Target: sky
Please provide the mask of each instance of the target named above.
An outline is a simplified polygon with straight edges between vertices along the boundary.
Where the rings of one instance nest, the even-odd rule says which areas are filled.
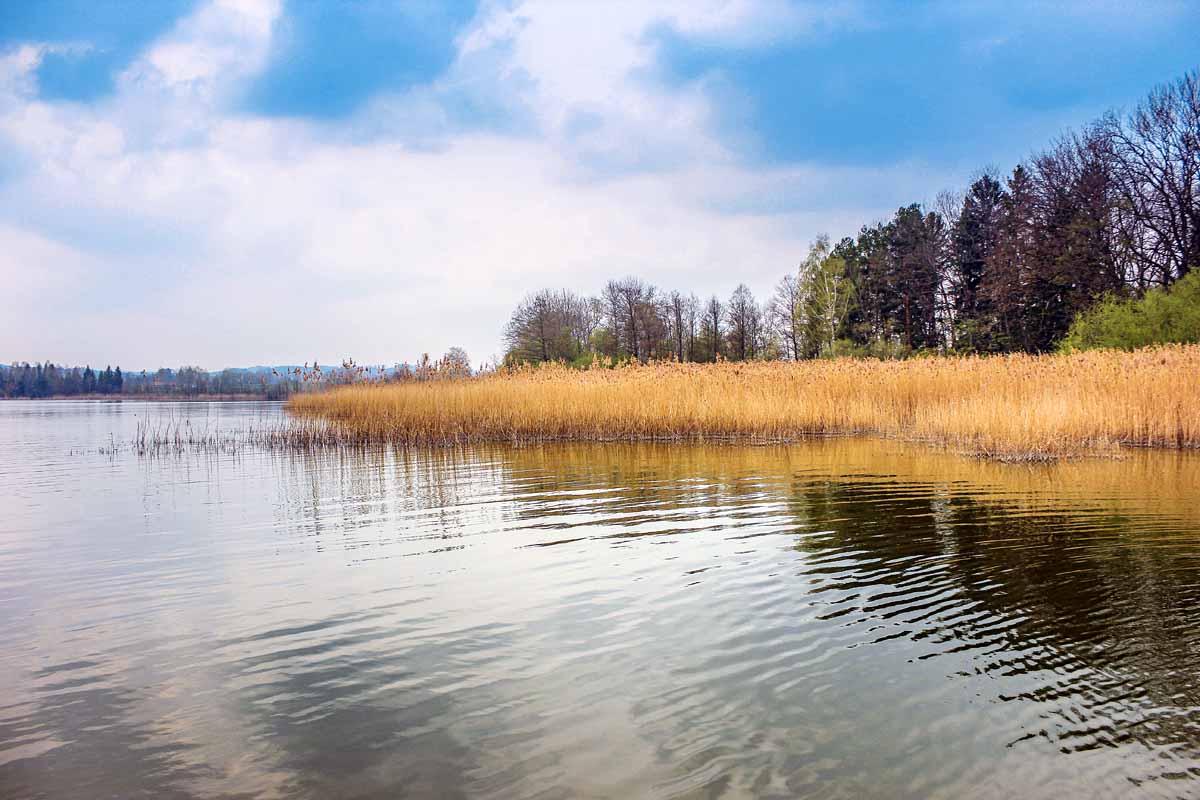
[[[777,0],[527,0],[468,2],[377,0],[45,0],[0,4],[0,359],[150,368],[194,364],[208,368],[343,360],[388,364],[462,345],[477,364],[502,353],[501,329],[514,305],[542,286],[596,294],[606,280],[634,274],[662,287],[726,296],[743,281],[761,298],[801,260],[819,233],[840,239],[912,202],[931,204],[942,190],[960,189],[984,167],[1005,171],[1067,129],[1135,103],[1153,87],[1200,66],[1200,4],[1181,2],[781,2]]]

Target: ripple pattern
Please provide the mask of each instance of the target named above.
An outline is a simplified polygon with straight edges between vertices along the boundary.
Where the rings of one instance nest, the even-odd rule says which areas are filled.
[[[781,448],[585,445],[433,451],[353,450],[292,454],[253,451],[140,458],[117,446],[141,414],[203,416],[205,424],[232,426],[282,412],[276,405],[0,402],[0,796],[16,798],[461,797],[1185,797],[1200,792],[1200,459],[1186,454],[1136,454],[1126,461],[1042,468],[996,467],[877,441],[825,440]]]

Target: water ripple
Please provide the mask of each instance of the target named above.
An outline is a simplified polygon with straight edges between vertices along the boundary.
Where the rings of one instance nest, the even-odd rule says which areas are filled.
[[[1007,468],[882,442],[837,439],[779,448],[600,445],[425,451],[191,454],[148,459],[100,449],[132,428],[134,414],[196,414],[229,427],[281,413],[275,405],[0,403],[0,490],[7,512],[0,524],[0,795],[7,797],[794,797],[1188,796],[1200,786],[1200,458],[1140,452],[1121,462]]]

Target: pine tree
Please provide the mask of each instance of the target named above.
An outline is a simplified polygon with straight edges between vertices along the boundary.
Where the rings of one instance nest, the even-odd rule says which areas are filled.
[[[941,344],[937,323],[937,291],[941,278],[940,265],[945,233],[945,228],[940,215],[933,213],[925,214],[917,203],[898,210],[891,226],[890,245],[891,256],[889,289],[895,305],[892,311],[892,329],[901,333],[905,345],[911,350],[936,348]]]
[[[47,375],[47,367],[40,363],[36,365],[34,380],[30,395],[33,397],[45,397],[49,395],[49,389]]]
[[[1008,179],[1002,202],[996,248],[987,256],[979,292],[988,313],[982,324],[980,348],[996,352],[1034,349],[1023,320],[1030,306],[1031,269],[1039,246],[1034,187],[1029,172],[1019,164]]]
[[[990,175],[985,174],[972,184],[963,201],[962,208],[952,234],[952,299],[955,323],[954,340],[956,348],[968,350],[987,349],[982,339],[988,326],[987,296],[980,292],[987,263],[1000,244],[1000,226],[1004,194],[998,181]]]
[[[1027,349],[1038,352],[1048,351],[1064,336],[1075,316],[1093,304],[1104,292],[1121,289],[1123,282],[1115,239],[1117,233],[1112,223],[1116,198],[1110,168],[1103,158],[1103,142],[1096,142],[1094,131],[1083,136],[1063,140],[1035,160],[1034,172],[1037,197],[1039,233],[1029,280],[1029,300],[1023,321],[1027,334]]]

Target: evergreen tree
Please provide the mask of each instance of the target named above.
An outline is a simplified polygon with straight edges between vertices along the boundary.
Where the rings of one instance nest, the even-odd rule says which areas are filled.
[[[63,380],[63,394],[68,395],[77,395],[82,391],[81,380],[81,371],[76,367],[69,370],[64,371]]]
[[[898,210],[891,226],[889,241],[891,260],[888,278],[888,292],[893,300],[890,304],[891,330],[901,334],[903,343],[910,350],[937,348],[941,345],[937,323],[937,292],[942,273],[940,268],[945,234],[945,229],[940,215],[933,213],[925,214],[917,203]]]
[[[979,293],[989,314],[981,321],[979,348],[995,352],[1033,349],[1033,343],[1022,321],[1031,303],[1030,294],[1032,282],[1031,272],[1039,244],[1034,189],[1030,173],[1018,164],[1007,181],[1007,189],[1002,198],[998,237],[995,249],[987,256]]]
[[[30,397],[45,397],[49,396],[49,387],[46,366],[40,363],[36,365],[34,379],[32,389],[30,393]]]
[[[33,390],[35,375],[34,370],[28,362],[22,364],[21,372],[17,382],[16,396],[25,397],[30,397]]]
[[[1038,232],[1028,291],[1028,299],[1022,324],[1026,329],[1026,349],[1037,352],[1049,351],[1065,334],[1075,316],[1090,306],[1106,292],[1119,290],[1123,284],[1116,243],[1117,232],[1112,224],[1116,197],[1111,175],[1102,153],[1103,143],[1096,141],[1094,133],[1062,140],[1034,161],[1034,180],[1037,196]]]
[[[1000,231],[1004,194],[998,181],[989,174],[984,174],[972,184],[963,201],[962,208],[952,234],[952,259],[951,294],[955,321],[954,340],[956,348],[964,350],[988,349],[982,340],[990,323],[986,293],[980,293],[986,266],[1000,244]]]
[[[878,223],[872,226],[863,226],[856,241],[844,240],[830,253],[845,262],[846,276],[852,283],[856,300],[846,317],[846,337],[861,345],[890,338],[889,321],[893,318],[896,301],[892,286],[894,268],[890,244],[894,224]]]

